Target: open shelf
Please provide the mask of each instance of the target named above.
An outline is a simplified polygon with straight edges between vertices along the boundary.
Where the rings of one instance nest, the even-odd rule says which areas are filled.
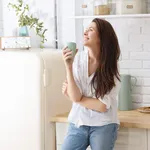
[[[139,18],[150,17],[150,14],[124,14],[120,15],[100,15],[86,16],[72,16],[68,18],[77,19],[86,19],[90,18],[88,19],[93,18]]]

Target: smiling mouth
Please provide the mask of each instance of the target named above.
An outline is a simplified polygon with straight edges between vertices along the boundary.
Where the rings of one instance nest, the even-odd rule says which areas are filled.
[[[84,36],[84,40],[89,40],[89,38],[85,37]]]

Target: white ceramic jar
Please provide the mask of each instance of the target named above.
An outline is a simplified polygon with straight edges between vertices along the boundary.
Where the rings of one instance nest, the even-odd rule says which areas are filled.
[[[142,13],[142,5],[143,7],[142,2],[144,0],[117,0],[116,5],[116,14],[138,14]]]

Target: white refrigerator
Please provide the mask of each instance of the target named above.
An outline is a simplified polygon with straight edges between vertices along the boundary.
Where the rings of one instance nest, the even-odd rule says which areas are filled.
[[[62,55],[60,50],[51,49],[43,50],[36,49],[30,50],[0,51],[0,150],[55,150],[55,124],[50,123],[50,117],[61,113],[68,112],[71,107],[71,103],[62,95],[61,90],[62,83],[65,78],[65,73],[64,64],[62,59]]]

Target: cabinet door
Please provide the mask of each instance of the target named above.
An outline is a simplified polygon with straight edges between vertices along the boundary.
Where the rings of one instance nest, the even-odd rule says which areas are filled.
[[[148,132],[148,150],[150,150],[150,129],[146,131]]]
[[[115,145],[115,150],[147,150],[147,133],[146,129],[130,128],[120,128],[118,133],[118,137]]]

